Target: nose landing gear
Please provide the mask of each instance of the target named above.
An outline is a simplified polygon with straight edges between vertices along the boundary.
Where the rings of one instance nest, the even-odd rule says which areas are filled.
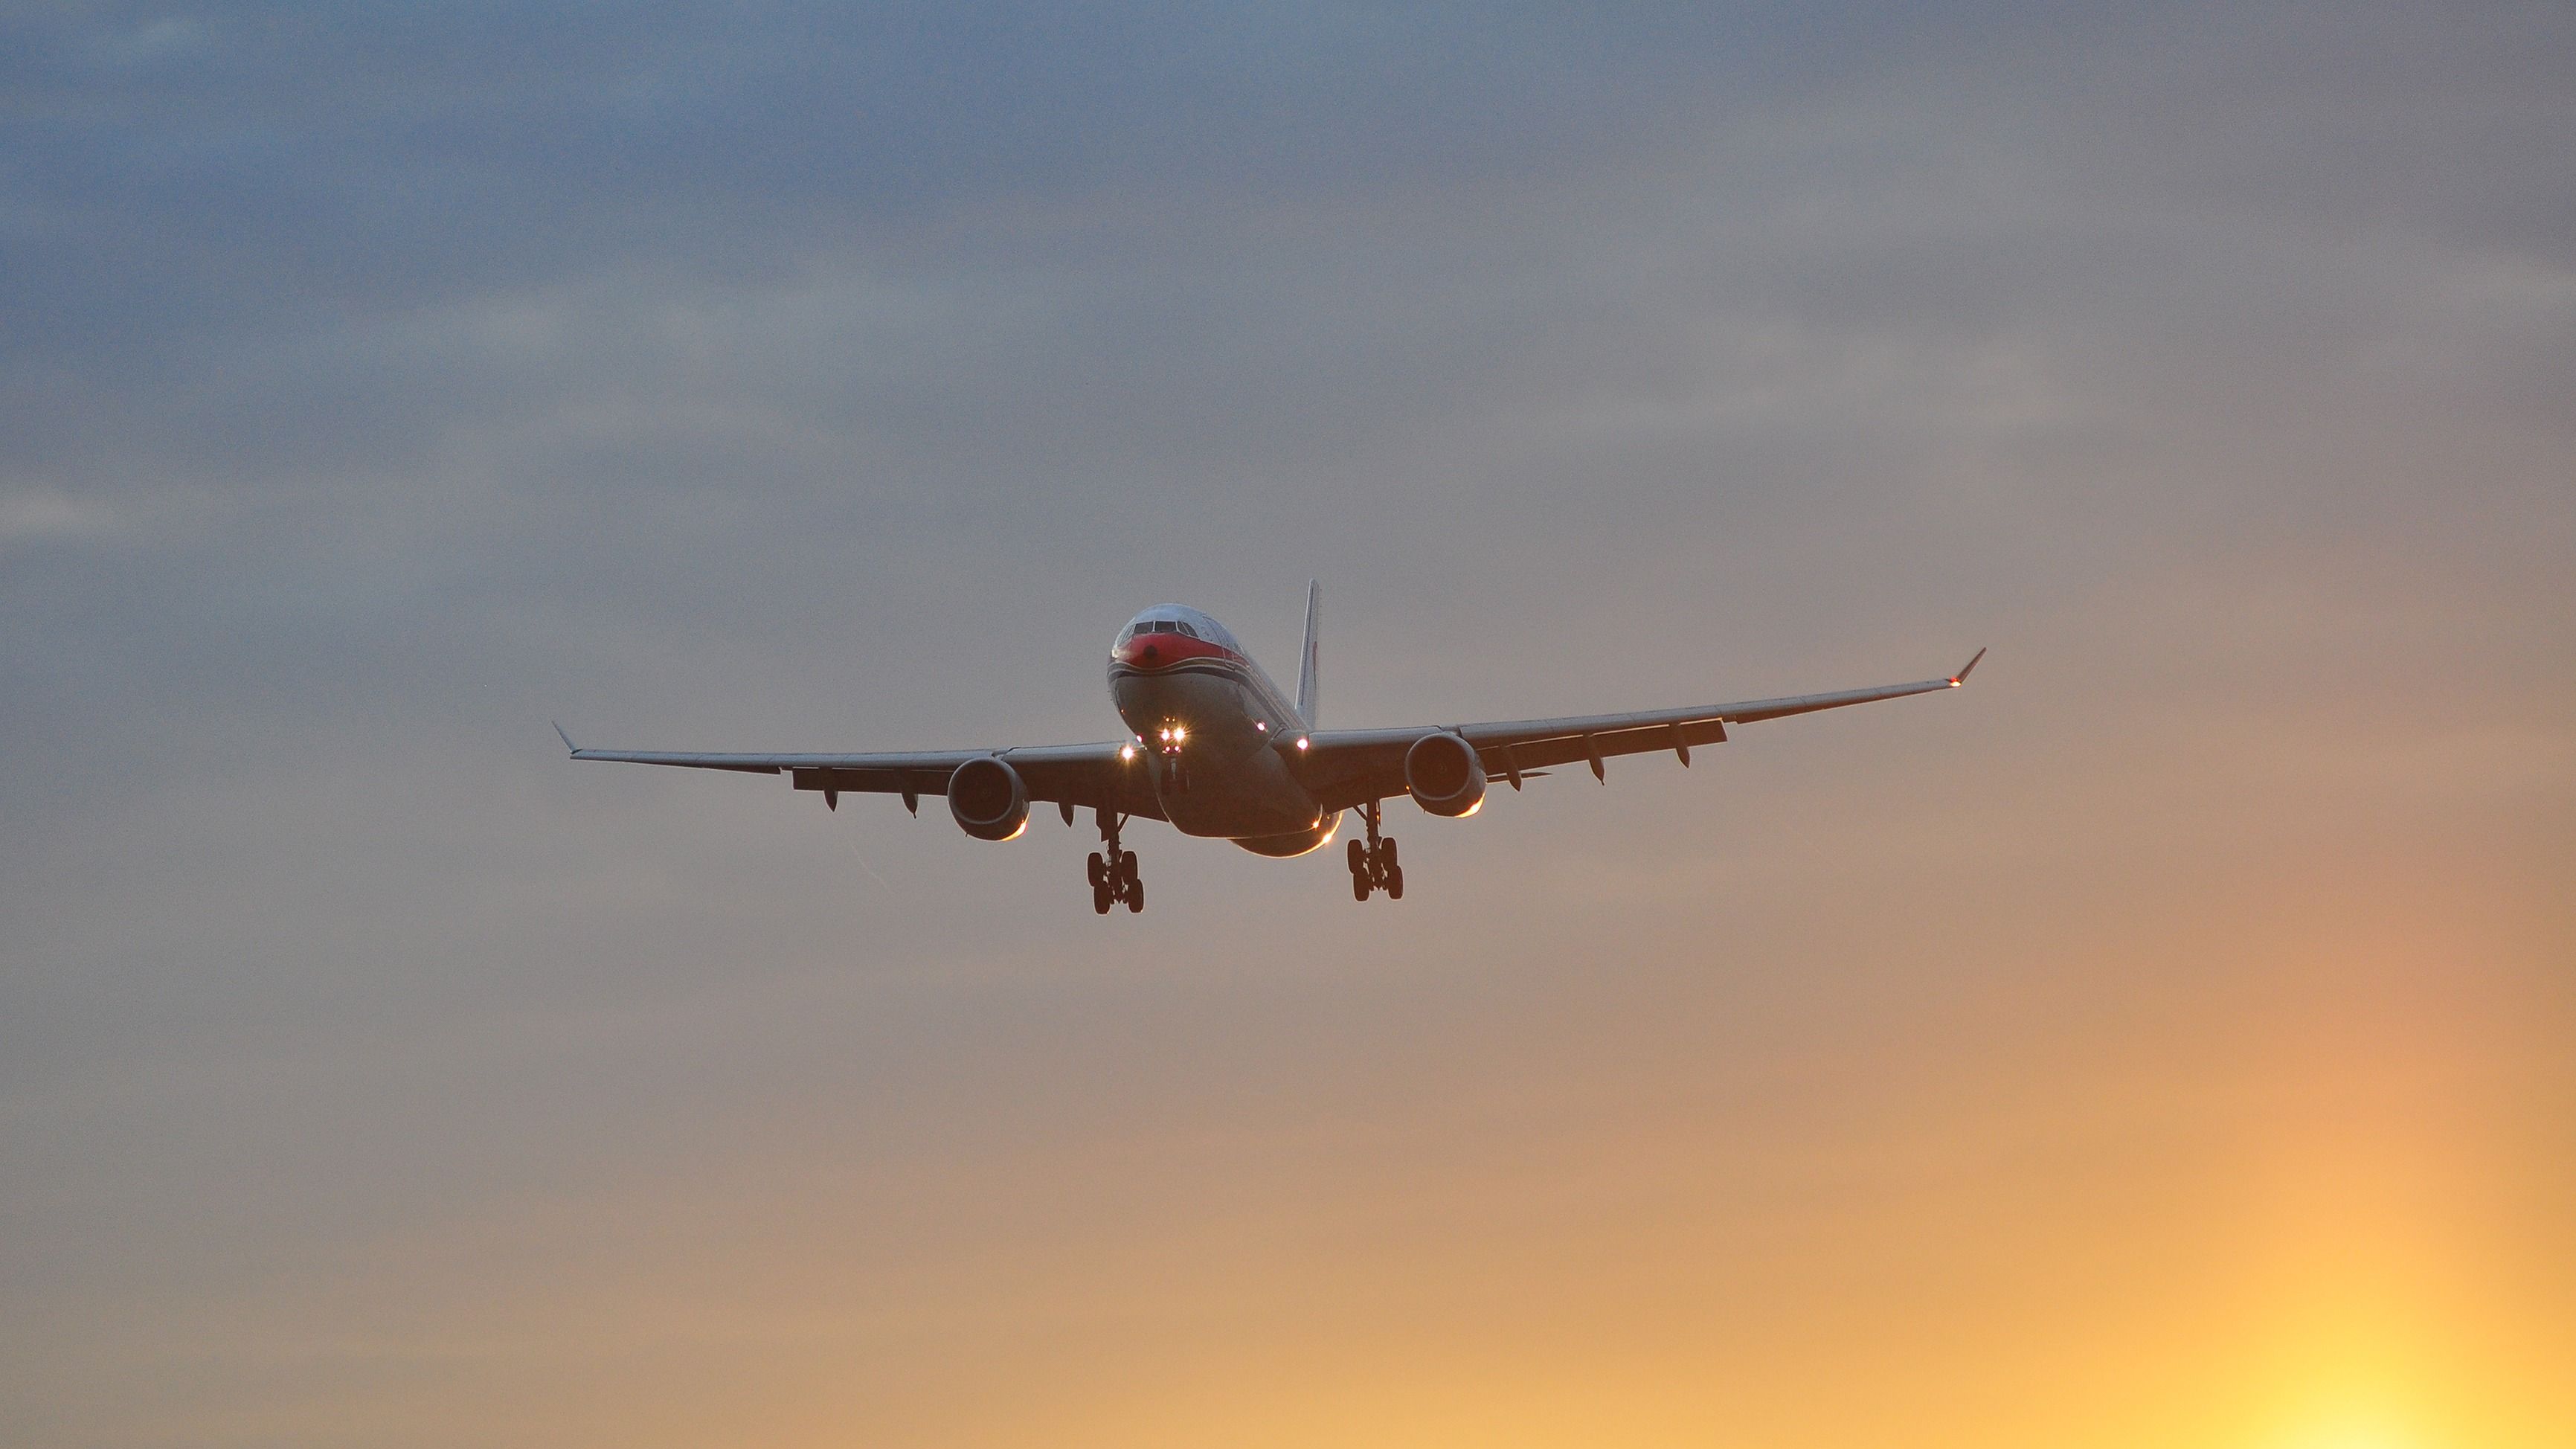
[[[1348,842],[1346,852],[1355,901],[1366,902],[1375,891],[1383,890],[1391,900],[1401,900],[1404,893],[1404,881],[1395,838],[1380,836],[1380,802],[1370,800],[1361,812],[1365,830],[1365,842],[1357,838]]]
[[[1108,914],[1114,904],[1124,901],[1130,913],[1140,913],[1144,907],[1144,892],[1139,874],[1136,853],[1122,850],[1118,836],[1124,819],[1103,806],[1096,814],[1104,843],[1104,851],[1090,853],[1087,862],[1087,872],[1092,891],[1095,914]]]

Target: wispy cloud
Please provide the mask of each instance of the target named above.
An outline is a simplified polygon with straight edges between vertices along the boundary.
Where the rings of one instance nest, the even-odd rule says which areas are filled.
[[[0,493],[0,542],[105,533],[116,524],[117,513],[103,504],[85,502],[57,490],[29,490]]]

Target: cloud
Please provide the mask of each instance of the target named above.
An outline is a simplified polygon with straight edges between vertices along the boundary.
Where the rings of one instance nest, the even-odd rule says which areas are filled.
[[[0,494],[0,542],[104,533],[115,525],[116,515],[104,506],[84,502],[55,490],[30,490]]]

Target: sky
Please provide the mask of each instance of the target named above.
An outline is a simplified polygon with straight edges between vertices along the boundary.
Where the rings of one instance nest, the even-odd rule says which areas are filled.
[[[37,1],[0,16],[0,1441],[31,1446],[1877,1445],[2435,1449],[2576,1442],[2576,304],[2576,12],[2562,5],[1648,6],[96,5]],[[1075,829],[989,846],[882,799],[821,804],[770,779],[567,763],[548,723],[624,748],[923,749],[1106,739],[1105,646],[1148,603],[1202,606],[1290,674],[1306,580],[1323,581],[1326,726],[1520,717],[1710,702],[1937,676],[1991,647],[1968,690],[1740,729],[1726,746],[1543,779],[1461,823],[1391,804],[1409,895],[1356,905],[1331,854],[1282,863],[1139,826],[1149,913],[1092,916]]]

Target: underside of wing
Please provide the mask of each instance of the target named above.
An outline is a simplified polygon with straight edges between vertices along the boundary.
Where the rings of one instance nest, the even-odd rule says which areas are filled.
[[[1957,674],[1943,678],[1853,690],[1641,712],[1389,729],[1314,732],[1297,773],[1327,808],[1345,808],[1406,794],[1405,753],[1426,736],[1442,732],[1459,736],[1474,747],[1488,777],[1518,787],[1523,778],[1551,766],[1585,762],[1598,777],[1609,757],[1670,749],[1687,765],[1692,747],[1726,742],[1728,725],[1745,724],[1960,687],[1985,652],[1981,649]]]
[[[1124,814],[1160,819],[1162,814],[1142,769],[1123,754],[1120,742],[991,750],[841,753],[740,753],[614,750],[576,747],[565,737],[573,759],[789,776],[794,789],[825,792],[828,799],[844,792],[900,795],[910,806],[923,796],[944,796],[958,767],[970,760],[993,757],[1009,765],[1025,783],[1030,800],[1073,807],[1106,808]]]

